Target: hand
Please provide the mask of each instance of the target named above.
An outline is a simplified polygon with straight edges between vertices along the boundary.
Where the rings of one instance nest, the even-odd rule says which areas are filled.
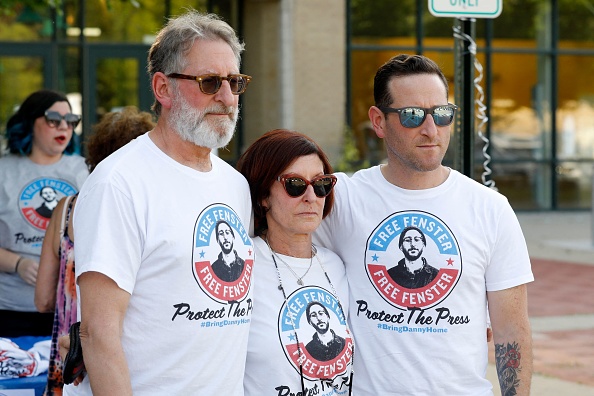
[[[58,339],[59,353],[61,357],[66,357],[68,352],[70,348],[70,341],[69,336],[67,333],[66,335],[60,336]]]
[[[32,259],[24,257],[21,257],[17,270],[17,272],[22,279],[27,283],[35,287],[39,267],[39,263]]]
[[[70,339],[69,334],[58,337],[58,344],[60,356],[62,357],[62,361],[64,364],[64,360],[67,355],[70,348]],[[79,385],[83,380],[86,374],[86,370],[82,370],[80,375],[76,377],[72,383],[75,386]]]
[[[81,371],[81,372],[78,377],[76,377],[72,383],[74,386],[78,386],[84,379],[86,375],[86,370]]]

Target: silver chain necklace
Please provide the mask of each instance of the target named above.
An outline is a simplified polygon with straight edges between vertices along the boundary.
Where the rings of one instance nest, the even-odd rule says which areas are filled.
[[[264,239],[271,253],[271,256],[273,260],[279,281],[278,289],[282,292],[286,305],[288,302],[286,293],[284,289],[282,279],[275,257],[285,264],[297,279],[297,283],[302,286],[303,284],[303,278],[308,273],[311,268],[314,254],[328,282],[337,301],[342,314],[346,321],[345,311],[344,311],[337,292],[327,273],[327,272],[317,254],[317,250],[312,243],[312,256],[310,260],[310,264],[305,274],[300,279],[288,264],[281,259],[271,248],[267,238],[261,238]],[[352,385],[354,372],[353,368],[354,354],[354,344],[351,350],[351,370],[349,382],[348,396],[352,396]],[[302,353],[296,327],[294,322],[294,318],[291,318],[290,324],[291,323],[296,340],[299,357],[301,357]],[[305,395],[305,385],[303,373],[303,367],[301,363],[299,365],[299,370],[301,382],[302,394]]]
[[[307,269],[304,274],[300,277],[298,275],[289,264],[284,261],[271,247],[268,241],[268,239],[265,239],[266,243],[272,255],[280,260],[290,271],[295,277],[298,285],[302,286],[304,285],[303,278],[307,275],[310,270],[312,266],[313,260],[313,258],[316,252],[314,247],[312,243],[311,252],[311,256],[309,265]]]

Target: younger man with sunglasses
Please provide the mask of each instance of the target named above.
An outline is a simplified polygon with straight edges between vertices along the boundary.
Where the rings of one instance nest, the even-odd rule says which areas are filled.
[[[233,135],[238,114],[238,95],[245,91],[250,77],[239,74],[240,57],[243,47],[230,26],[213,15],[205,15],[192,11],[169,21],[158,35],[149,52],[148,65],[155,101],[153,109],[159,117],[155,128],[117,151],[99,164],[81,190],[74,215],[76,272],[80,293],[80,335],[87,375],[80,385],[65,387],[65,395],[243,395],[243,377],[251,311],[251,274],[253,251],[251,240],[247,235],[251,213],[250,193],[245,178],[210,150],[227,145]],[[218,220],[225,220],[236,236],[234,248],[246,262],[239,279],[223,282],[214,276],[210,258],[216,258],[219,251],[215,229]]]
[[[448,103],[448,82],[439,67],[427,57],[400,55],[391,59],[378,69],[374,82],[375,105],[369,109],[369,117],[377,136],[384,139],[387,152],[387,164],[359,171],[351,178],[340,174],[334,209],[318,229],[318,238],[321,244],[335,251],[345,263],[351,291],[350,322],[357,344],[352,393],[359,395],[492,395],[491,383],[485,379],[488,350],[485,340],[487,304],[493,330],[497,368],[502,395],[529,395],[532,370],[531,335],[527,312],[526,283],[533,280],[526,244],[517,219],[506,197],[441,164],[450,141],[450,130],[457,107]],[[398,248],[399,235],[410,227],[417,227],[426,237],[425,255],[438,270],[437,276],[424,287],[406,288],[396,283],[387,272],[404,256]]]

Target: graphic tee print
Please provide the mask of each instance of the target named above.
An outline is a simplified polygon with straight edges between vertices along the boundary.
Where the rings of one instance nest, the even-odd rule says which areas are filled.
[[[315,286],[308,286],[296,290],[288,296],[280,311],[278,319],[278,327],[279,339],[286,357],[294,368],[298,376],[301,369],[304,378],[311,381],[321,381],[322,391],[329,389],[348,389],[349,377],[346,372],[351,362],[353,343],[352,337],[346,325],[346,320],[338,301],[331,292],[323,288]]]
[[[224,204],[213,204],[202,211],[196,222],[194,234],[193,265],[194,278],[204,293],[214,300],[220,303],[227,303],[233,301],[242,301],[248,294],[250,287],[253,264],[253,247],[252,242],[240,219],[232,209]]]
[[[39,178],[28,183],[21,191],[18,199],[19,211],[23,216],[27,223],[38,230],[45,231],[49,223],[54,208],[57,204],[59,200],[66,196],[73,195],[78,191],[75,186],[64,180],[53,178]]]
[[[440,303],[451,293],[458,281],[462,272],[462,261],[456,239],[447,226],[436,217],[425,212],[407,211],[392,214],[382,221],[370,235],[366,245],[365,262],[367,274],[375,289],[386,302],[398,309],[407,310],[412,307],[422,309],[430,308]]]

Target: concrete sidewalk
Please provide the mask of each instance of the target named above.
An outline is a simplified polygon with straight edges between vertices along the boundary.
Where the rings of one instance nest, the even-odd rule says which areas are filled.
[[[519,213],[518,217],[525,236],[531,258],[553,260],[563,262],[580,263],[594,266],[594,239],[592,234],[594,225],[591,211],[580,211],[576,212]]]
[[[535,281],[528,285],[529,312],[533,335],[534,369],[531,394],[541,396],[565,395],[576,396],[594,396],[594,242],[592,238],[592,216],[590,212],[553,212],[549,213],[519,213],[518,215],[529,249]],[[500,394],[493,358],[493,346],[490,344],[490,363],[487,376],[493,384],[496,396]]]

